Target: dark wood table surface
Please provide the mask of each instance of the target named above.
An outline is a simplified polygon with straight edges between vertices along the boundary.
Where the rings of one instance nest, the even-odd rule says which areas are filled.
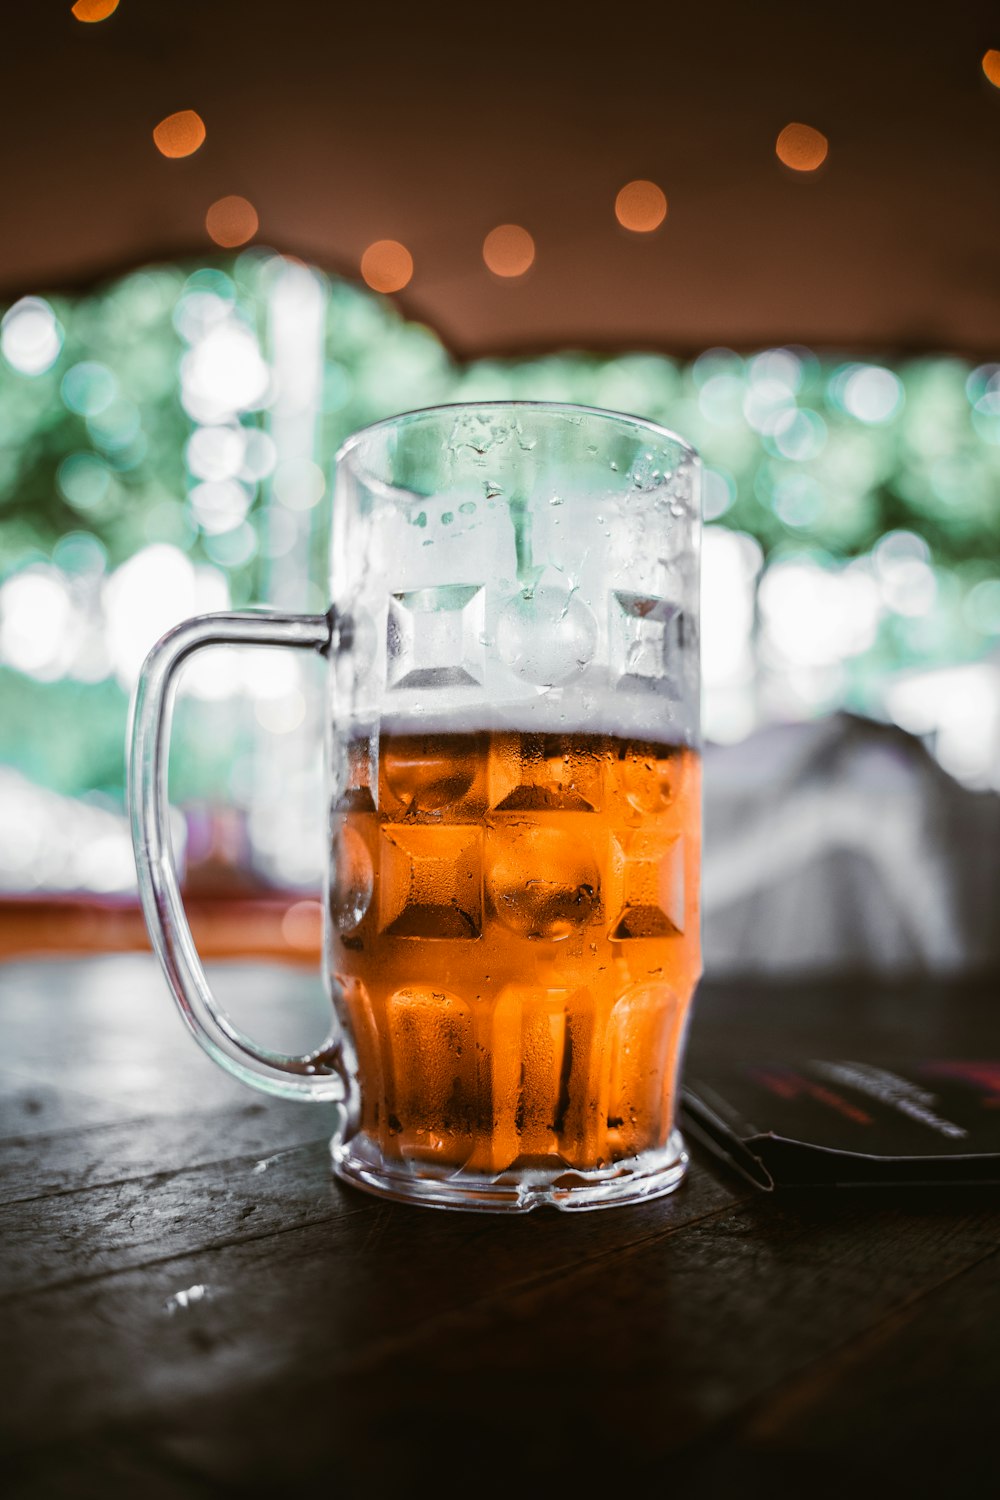
[[[311,1485],[341,1496],[516,1493],[766,1495],[995,1493],[1000,1476],[994,1421],[1000,1386],[1000,1191],[810,1190],[763,1196],[697,1153],[682,1191],[644,1206],[568,1216],[548,1211],[513,1217],[431,1211],[384,1202],[339,1184],[328,1171],[329,1108],[269,1100],[228,1079],[188,1039],[150,956],[18,960],[0,966],[2,1265],[0,1331],[0,1473],[6,1496],[149,1497],[280,1494]],[[691,1060],[845,1054],[862,1059],[1000,1055],[995,983],[882,987],[854,981],[819,986],[704,984],[692,1033]],[[319,1039],[325,1004],[312,976],[280,967],[229,965],[215,969],[220,991],[239,1020],[275,1046],[304,1046]]]

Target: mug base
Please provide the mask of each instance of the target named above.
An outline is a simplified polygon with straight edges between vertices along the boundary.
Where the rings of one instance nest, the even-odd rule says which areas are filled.
[[[582,1171],[560,1166],[510,1170],[492,1175],[425,1162],[387,1161],[371,1139],[359,1134],[346,1141],[336,1135],[331,1142],[333,1170],[344,1182],[384,1198],[441,1209],[524,1213],[545,1205],[562,1211],[584,1211],[638,1203],[676,1191],[685,1178],[689,1159],[680,1132],[674,1130],[663,1149],[651,1150],[599,1169]]]

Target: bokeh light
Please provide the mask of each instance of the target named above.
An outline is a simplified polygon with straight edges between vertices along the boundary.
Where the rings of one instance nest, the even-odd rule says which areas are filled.
[[[117,382],[113,372],[104,365],[95,361],[81,361],[68,370],[61,383],[61,393],[64,405],[71,411],[86,417],[98,415],[108,407],[118,394]]]
[[[212,326],[183,357],[181,363],[181,400],[186,411],[199,423],[212,424],[224,421],[234,413],[256,409],[266,403],[270,386],[270,371],[263,357],[254,331],[236,318],[229,318]]]
[[[281,929],[283,938],[290,948],[300,952],[312,954],[319,949],[322,943],[322,908],[319,902],[308,900],[294,903],[287,911],[282,920]]]
[[[259,227],[258,215],[252,204],[244,197],[237,195],[229,195],[215,201],[207,211],[205,222],[207,232],[215,243],[225,248],[233,248],[244,245],[254,237]]]
[[[200,116],[193,110],[187,109],[170,114],[155,126],[152,133],[155,145],[162,155],[168,158],[184,158],[196,152],[206,140],[206,128]]]
[[[887,421],[895,415],[903,400],[902,384],[894,373],[882,367],[869,365],[855,367],[845,381],[843,392],[843,405],[848,412],[859,420],[871,424],[879,424]]]
[[[23,570],[6,581],[0,589],[0,657],[20,671],[45,680],[53,680],[61,676],[72,653],[73,613],[72,600],[61,570],[41,565]]]
[[[820,167],[827,158],[829,146],[826,136],[813,127],[800,123],[790,123],[781,130],[775,144],[776,155],[783,164],[797,172],[811,172]]]
[[[1000,49],[988,49],[982,57],[982,70],[989,82],[996,87],[1000,89]]]
[[[667,198],[662,189],[651,180],[638,179],[628,183],[618,191],[615,202],[615,214],[618,221],[624,228],[636,233],[649,233],[658,228],[666,218],[668,210]]]
[[[9,365],[20,374],[36,376],[50,369],[58,357],[63,344],[63,331],[50,304],[40,297],[29,296],[21,299],[11,306],[0,321],[0,352]]]
[[[503,278],[516,278],[526,273],[535,260],[535,243],[530,233],[520,225],[507,223],[496,227],[488,233],[484,239],[482,252],[485,265],[496,275]]]
[[[821,356],[803,347],[707,350],[691,362],[652,354],[493,358],[459,366],[433,333],[362,287],[256,248],[199,265],[146,267],[80,296],[28,297],[0,312],[0,437],[15,462],[0,465],[0,740],[1,824],[19,831],[0,846],[0,887],[22,890],[82,882],[93,891],[130,882],[120,765],[128,693],[139,658],[178,616],[228,605],[323,610],[331,458],[342,438],[370,421],[422,404],[482,399],[546,399],[641,412],[688,437],[703,453],[705,726],[711,738],[731,743],[765,724],[847,708],[926,736],[927,749],[971,786],[1000,786],[1000,361],[927,356],[897,361]],[[181,806],[234,806],[257,873],[312,897],[324,858],[305,761],[317,741],[322,698],[296,654],[218,650],[184,673],[173,779]],[[89,833],[95,787],[118,809]],[[278,758],[273,776],[262,768],[260,746]]]
[[[408,249],[398,241],[386,239],[374,242],[367,247],[362,256],[360,266],[362,276],[366,284],[375,291],[385,294],[398,292],[407,286],[412,278],[414,267],[413,259]]]
[[[72,14],[78,21],[86,23],[95,23],[105,20],[115,12],[118,7],[119,0],[75,0],[72,9]]]

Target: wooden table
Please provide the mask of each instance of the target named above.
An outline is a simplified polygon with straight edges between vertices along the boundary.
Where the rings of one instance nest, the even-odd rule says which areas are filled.
[[[339,1185],[328,1172],[329,1109],[265,1100],[219,1072],[185,1035],[151,957],[23,960],[0,966],[2,1193],[2,1455],[7,1497],[268,1495],[307,1485],[341,1496],[460,1494],[657,1495],[966,1494],[995,1491],[999,1470],[994,1424],[1000,1376],[1000,1192],[800,1192],[766,1198],[699,1157],[678,1195],[639,1207],[572,1216],[543,1211],[517,1218],[444,1213],[389,1204]],[[692,1057],[805,1055],[831,1045],[856,1057],[1000,1056],[994,985],[877,990],[869,984],[772,989],[705,984],[697,1008]],[[326,1010],[316,980],[293,970],[229,965],[215,972],[237,1018],[275,1046],[315,1042]]]

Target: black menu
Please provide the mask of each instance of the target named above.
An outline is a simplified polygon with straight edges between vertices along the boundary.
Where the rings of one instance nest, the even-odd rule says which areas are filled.
[[[1000,1062],[953,1060],[895,1063],[812,1060],[794,1064],[756,1064],[688,1077],[682,1098],[685,1133],[730,1163],[764,1191],[793,1185],[1000,1184]]]

